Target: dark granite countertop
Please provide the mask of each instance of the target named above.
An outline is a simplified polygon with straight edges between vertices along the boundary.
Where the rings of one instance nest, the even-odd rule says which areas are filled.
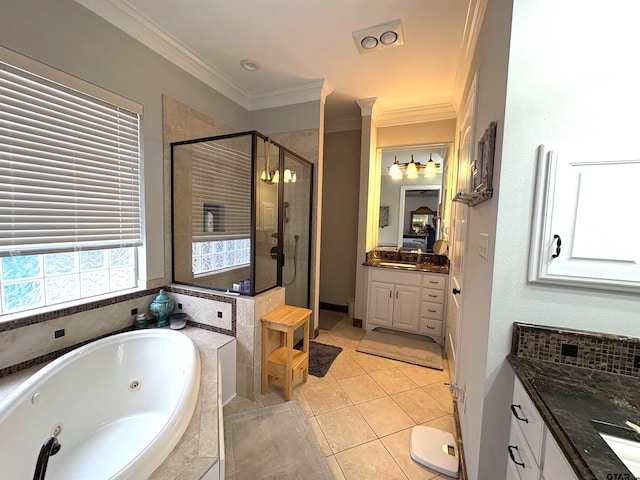
[[[435,273],[448,273],[449,269],[447,265],[434,265],[426,263],[406,263],[381,260],[370,260],[362,264],[366,266],[402,270],[409,271]]]
[[[545,423],[580,479],[625,480],[635,478],[600,436],[598,430],[603,431],[608,428],[612,434],[640,441],[640,436],[625,426],[625,420],[640,425],[640,379],[550,362],[520,358],[509,355],[508,360],[540,413]],[[594,420],[605,424],[595,424]]]

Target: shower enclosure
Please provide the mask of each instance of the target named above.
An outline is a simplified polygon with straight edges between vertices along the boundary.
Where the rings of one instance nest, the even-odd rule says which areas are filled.
[[[309,307],[311,210],[313,175],[313,165],[293,152],[255,131],[240,133],[172,143],[172,240],[173,282],[253,296],[276,286],[284,286],[287,305]]]

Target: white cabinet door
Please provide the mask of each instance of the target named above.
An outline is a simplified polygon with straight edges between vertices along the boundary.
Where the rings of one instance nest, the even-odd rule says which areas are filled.
[[[554,479],[571,480],[578,480],[578,478],[564,456],[555,440],[549,431],[547,431],[545,439],[544,458],[542,472],[543,477],[550,480]]]
[[[415,286],[395,285],[395,299],[393,315],[393,327],[399,329],[415,332],[418,332],[418,326],[421,288]]]
[[[571,152],[555,152],[540,145],[538,153],[538,170],[529,266],[529,281],[635,292],[640,292],[640,244],[638,240],[639,228],[633,212],[637,203],[637,184],[640,177],[640,160],[612,159],[602,152],[590,157],[578,156],[572,157]]]
[[[394,304],[394,284],[379,282],[371,282],[369,292],[368,319],[369,323],[390,328],[392,327],[392,323]]]

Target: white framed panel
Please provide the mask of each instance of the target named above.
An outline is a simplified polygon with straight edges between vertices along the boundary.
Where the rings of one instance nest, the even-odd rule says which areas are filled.
[[[608,159],[605,151],[586,158],[573,158],[540,145],[538,152],[538,167],[531,239],[528,281],[535,282],[633,292],[640,292],[640,224],[637,220],[636,207],[638,201],[637,184],[640,179],[640,160]]]

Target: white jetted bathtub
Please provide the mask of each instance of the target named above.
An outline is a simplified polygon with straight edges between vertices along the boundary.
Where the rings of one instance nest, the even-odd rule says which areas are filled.
[[[0,477],[9,480],[33,479],[37,459],[43,445],[53,435],[61,446],[58,453],[49,457],[45,480],[145,479],[162,463],[178,442],[189,424],[198,396],[200,381],[200,361],[197,349],[189,337],[178,332],[158,329],[123,333],[99,340],[66,354],[44,367],[12,392],[0,406]]]

